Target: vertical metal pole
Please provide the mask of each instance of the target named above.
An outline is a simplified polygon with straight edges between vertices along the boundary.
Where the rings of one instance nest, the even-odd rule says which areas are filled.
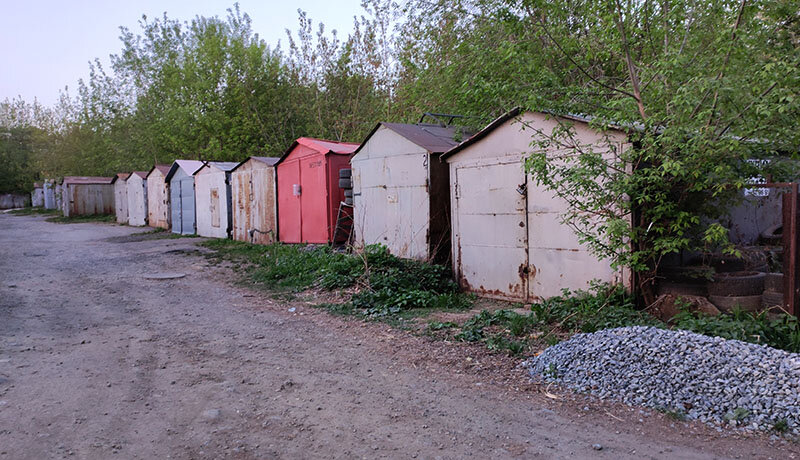
[[[791,231],[790,236],[791,240],[790,267],[791,290],[790,301],[791,303],[789,311],[795,316],[799,314],[800,299],[798,287],[800,287],[799,278],[800,273],[797,266],[798,258],[798,251],[800,251],[800,245],[798,245],[798,183],[794,182],[792,186],[791,226]]]
[[[783,228],[784,280],[784,304],[788,312],[794,315],[798,315],[798,308],[799,304],[798,291],[799,283],[797,266],[799,245],[798,244],[798,183],[791,183],[789,193],[784,194],[783,203]]]

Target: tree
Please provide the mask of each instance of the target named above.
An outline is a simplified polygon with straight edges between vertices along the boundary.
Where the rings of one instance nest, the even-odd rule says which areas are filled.
[[[631,147],[623,150],[617,145],[580,145],[568,121],[552,132],[535,132],[526,166],[536,180],[571,205],[563,219],[598,256],[610,259],[614,265],[631,267],[639,273],[638,289],[647,303],[653,300],[653,284],[660,261],[665,255],[679,251],[733,250],[724,228],[714,221],[738,198],[749,177],[760,174],[787,178],[785,155],[799,151],[797,94],[800,83],[798,39],[798,9],[791,1],[716,0],[700,2],[636,0],[628,3],[615,0],[461,0],[454,2],[421,0],[408,5],[412,19],[405,26],[400,89],[407,107],[434,106],[480,117],[519,105],[529,109],[590,116],[594,128],[603,131],[615,127],[628,131]],[[543,147],[557,147],[560,155],[545,156]],[[746,161],[752,158],[771,159],[762,166]]]

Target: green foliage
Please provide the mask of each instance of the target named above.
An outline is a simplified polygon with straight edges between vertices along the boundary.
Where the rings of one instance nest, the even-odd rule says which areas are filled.
[[[668,417],[674,420],[679,421],[684,421],[687,419],[687,415],[684,411],[679,409],[661,408],[657,408],[658,411],[664,413]]]
[[[668,327],[664,323],[647,313],[636,309],[632,297],[621,288],[594,282],[588,291],[564,291],[563,295],[551,298],[531,306],[531,315],[522,315],[510,310],[482,311],[464,322],[453,337],[466,342],[483,342],[495,349],[506,349],[517,354],[517,342],[529,345],[535,340],[541,340],[549,346],[555,345],[563,336],[581,332],[589,333],[604,329],[632,326]],[[729,315],[708,316],[702,313],[683,310],[673,318],[671,328],[691,331],[696,333],[766,345],[791,352],[800,352],[800,322],[797,317],[783,314],[770,318],[765,312],[757,314],[738,310]],[[432,330],[451,329],[443,326]]]
[[[363,285],[347,305],[326,308],[337,313],[357,314],[369,318],[387,318],[434,310],[455,310],[468,308],[471,304],[471,297],[457,292],[457,286],[450,277],[450,272],[446,268],[417,261],[401,259],[391,255],[385,247],[377,245],[367,246],[362,254],[348,254],[337,251],[327,246],[308,246],[275,244],[262,246],[228,240],[217,239],[202,243],[207,247],[215,250],[220,257],[247,262],[251,266],[247,271],[251,281],[270,289],[297,292],[316,286],[329,290],[350,288],[357,285]]]
[[[782,418],[782,419],[775,420],[773,424],[773,428],[776,432],[780,433],[784,433],[788,431],[789,427],[788,422],[786,419]]]
[[[109,222],[115,222],[116,220],[114,215],[101,214],[97,215],[82,215],[66,217],[62,216],[57,216],[46,218],[47,222],[68,224],[73,223],[86,223]]]
[[[435,322],[429,322],[428,327],[429,331],[437,331],[454,328],[458,327],[458,324],[453,322],[439,322],[433,321]]]
[[[763,1],[717,0],[700,4],[675,0],[661,2],[444,0],[408,3],[400,59],[403,64],[398,92],[407,108],[437,106],[447,111],[491,117],[512,106],[563,114],[587,114],[599,134],[591,143],[577,133],[578,123],[565,118],[551,117],[552,128],[525,127],[532,139],[526,166],[538,185],[551,190],[570,205],[561,217],[587,247],[614,264],[639,271],[642,291],[648,302],[652,301],[652,274],[664,255],[684,250],[731,250],[726,229],[714,221],[725,217],[726,210],[741,198],[741,189],[752,176],[797,177],[786,158],[798,151],[800,137],[795,124],[800,111],[800,46],[795,3],[789,0]],[[767,159],[762,163],[749,163],[748,159]]]
[[[707,316],[701,313],[694,313],[687,311],[683,311],[673,318],[674,328],[687,330],[706,335],[720,337],[765,345],[795,353],[800,352],[800,324],[797,317],[790,315],[782,314],[771,319],[766,313],[755,313],[736,310],[730,315]]]
[[[9,212],[10,214],[15,215],[21,216],[38,215],[43,215],[50,216],[62,213],[61,211],[56,209],[47,209],[40,207],[27,207],[29,208],[16,209]]]
[[[333,303],[326,303],[314,305],[315,308],[320,308],[325,310],[332,314],[339,316],[349,316],[354,314],[353,307],[351,303],[347,302],[348,303],[341,303],[337,304]]]
[[[137,30],[121,28],[121,51],[111,56],[111,68],[104,68],[97,59],[89,64],[89,78],[79,81],[74,95],[65,91],[56,107],[48,108],[16,99],[0,101],[0,189],[28,191],[36,173],[48,178],[69,175],[111,175],[119,171],[148,170],[154,163],[168,163],[178,158],[226,161],[239,161],[251,155],[278,155],[299,136],[312,136],[342,140],[360,140],[378,120],[388,118],[394,73],[389,25],[393,12],[385,0],[374,0],[364,3],[364,14],[354,23],[354,32],[343,41],[322,27],[314,34],[312,21],[301,11],[298,30],[289,36],[289,50],[271,47],[253,31],[250,17],[234,4],[224,17],[196,17],[186,23],[164,16],[154,18],[142,16]],[[37,140],[15,132],[11,148],[4,141],[7,130],[37,130]]]
[[[725,420],[733,420],[738,422],[742,422],[750,416],[750,412],[748,409],[737,407],[732,411],[726,414],[724,417]]]
[[[0,193],[27,193],[33,189],[33,182],[39,176],[34,166],[34,160],[41,143],[42,134],[40,130],[32,127],[5,127],[0,117]]]
[[[497,310],[493,312],[484,310],[466,321],[461,327],[461,331],[455,335],[456,339],[468,342],[484,342],[489,349],[499,351],[505,351],[513,355],[520,354],[528,349],[528,341],[518,339],[528,334],[535,325],[530,315],[524,315],[508,310]]]
[[[449,270],[445,267],[416,261],[397,258],[389,254],[387,248],[379,245],[370,245],[365,248],[364,257],[368,268],[367,277],[368,288],[353,295],[352,302],[355,308],[367,317],[380,317],[397,315],[403,312],[418,310],[435,310],[464,309],[471,305],[470,298],[457,292],[457,286],[451,278]]]
[[[593,332],[603,329],[637,325],[664,326],[661,322],[645,312],[639,311],[635,307],[633,298],[620,286],[610,286],[606,284],[594,282],[588,291],[572,291],[565,289],[562,295],[550,298],[532,306],[533,319],[539,324],[558,324],[561,329],[578,332]]]

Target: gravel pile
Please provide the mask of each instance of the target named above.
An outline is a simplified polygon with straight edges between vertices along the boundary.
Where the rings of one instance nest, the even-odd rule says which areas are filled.
[[[625,327],[588,334],[579,334],[546,350],[526,363],[533,378],[559,383],[578,391],[587,392],[600,397],[672,412],[708,423],[725,424],[756,430],[786,429],[795,434],[800,433],[800,355],[750,343],[701,335],[686,331],[674,331],[648,327]]]

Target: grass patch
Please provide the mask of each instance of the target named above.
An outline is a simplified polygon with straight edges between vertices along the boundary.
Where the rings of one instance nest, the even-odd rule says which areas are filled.
[[[42,215],[50,216],[60,214],[60,211],[56,209],[46,209],[42,207],[29,207],[25,208],[17,209],[9,211],[9,214],[21,216]]]
[[[593,332],[601,329],[634,325],[644,325],[663,326],[662,323],[647,313],[636,310],[632,300],[621,287],[612,287],[605,284],[594,283],[589,291],[564,291],[562,295],[531,306],[531,313],[523,314],[507,309],[492,311],[483,310],[466,321],[455,331],[451,332],[453,338],[462,341],[483,343],[490,349],[516,355],[532,351],[534,348],[554,345],[564,338],[578,332]]]
[[[765,312],[757,313],[734,310],[732,314],[726,315],[710,316],[699,313],[683,311],[673,318],[674,328],[687,330],[706,335],[738,340],[765,345],[795,353],[800,352],[800,324],[797,317],[785,313],[771,318]]]
[[[698,312],[682,311],[668,325],[648,313],[636,309],[633,298],[620,287],[612,287],[606,284],[594,283],[588,291],[565,291],[560,295],[531,306],[530,314],[520,314],[510,310],[482,311],[457,328],[439,328],[457,340],[485,343],[489,348],[515,354],[531,351],[536,347],[551,346],[576,333],[589,333],[604,329],[631,326],[648,326],[687,330],[702,334],[766,345],[792,352],[800,352],[800,324],[797,317],[784,314],[771,318],[765,313],[756,313],[736,311],[729,315],[708,316]]]
[[[51,217],[46,219],[47,222],[67,224],[72,223],[87,223],[110,222],[115,222],[116,220],[115,215],[82,215],[78,216],[69,216],[71,217],[57,216]]]
[[[273,295],[289,300],[296,294],[311,288],[331,290],[347,290],[349,302],[319,305],[333,314],[383,321],[395,327],[405,328],[416,324],[415,320],[435,312],[460,311],[472,308],[474,297],[459,292],[446,267],[396,258],[381,246],[368,246],[364,251],[354,254],[342,253],[325,246],[284,245],[257,245],[215,238],[200,244],[215,251],[210,257],[217,261],[228,260],[250,283],[271,290]],[[521,314],[512,310],[481,311],[460,325],[450,322],[430,322],[425,332],[436,337],[446,337],[461,341],[482,343],[491,350],[518,355],[555,344],[576,333],[628,326],[649,326],[690,330],[702,334],[763,344],[793,352],[800,352],[800,324],[795,316],[785,315],[771,318],[766,315],[741,312],[713,317],[687,311],[681,313],[668,325],[648,313],[636,309],[633,299],[622,287],[593,282],[588,290],[564,290],[562,294],[531,306],[529,313]]]
[[[200,244],[215,251],[213,259],[230,261],[250,282],[279,294],[292,294],[315,288],[330,290],[347,290],[351,300],[342,304],[323,304],[319,306],[335,314],[357,316],[365,319],[380,320],[399,327],[406,327],[411,320],[434,312],[463,310],[472,306],[472,296],[460,294],[446,267],[398,258],[389,254],[385,247],[377,245],[368,246],[362,251],[355,253],[344,253],[325,246],[286,245],[282,244],[258,245],[228,240],[214,239]]]

